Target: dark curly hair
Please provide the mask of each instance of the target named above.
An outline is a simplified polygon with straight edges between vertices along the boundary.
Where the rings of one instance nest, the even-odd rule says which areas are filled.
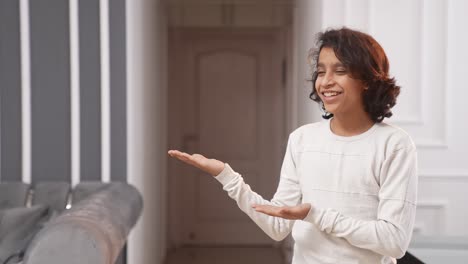
[[[395,79],[389,76],[389,63],[386,55],[383,49],[377,41],[371,35],[344,27],[340,29],[329,29],[318,34],[316,44],[316,48],[310,50],[309,55],[309,59],[312,69],[312,77],[310,81],[312,82],[312,91],[309,98],[320,104],[325,113],[322,117],[326,119],[333,117],[333,114],[326,111],[323,103],[318,95],[315,85],[318,76],[317,69],[318,60],[320,52],[324,47],[332,48],[336,56],[345,67],[349,70],[351,77],[362,81],[368,88],[363,93],[364,110],[368,113],[371,119],[375,122],[382,122],[384,118],[388,118],[392,116],[391,108],[396,104],[396,99],[400,92],[400,86],[396,85]]]

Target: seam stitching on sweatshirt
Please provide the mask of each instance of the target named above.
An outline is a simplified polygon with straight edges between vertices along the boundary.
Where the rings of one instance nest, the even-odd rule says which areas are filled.
[[[405,199],[391,198],[380,198],[380,200],[390,200],[399,201],[410,204],[414,206],[418,205],[416,203]]]
[[[327,154],[339,156],[360,156],[365,157],[370,155],[368,154],[351,154],[339,153],[335,153],[323,151],[320,151],[309,150],[305,151],[297,151],[297,154],[306,153],[316,153]]]
[[[329,192],[344,194],[356,194],[368,196],[374,196],[378,197],[378,194],[365,193],[357,192],[350,192],[338,191],[330,190],[315,188],[310,188],[310,190],[320,191]]]

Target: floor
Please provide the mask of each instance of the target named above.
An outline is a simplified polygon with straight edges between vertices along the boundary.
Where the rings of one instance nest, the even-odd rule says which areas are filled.
[[[235,248],[215,247],[192,247],[190,248],[180,248],[168,252],[167,259],[165,264],[257,264],[261,263],[276,264],[284,264],[283,257],[279,248],[243,248],[239,247]]]

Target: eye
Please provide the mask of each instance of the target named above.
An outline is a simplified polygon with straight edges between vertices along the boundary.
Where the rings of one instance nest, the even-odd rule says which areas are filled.
[[[342,69],[340,68],[335,71],[338,75],[343,75],[347,74],[347,70],[346,69]]]
[[[318,71],[317,72],[317,76],[323,76],[325,73],[325,71],[320,70]]]

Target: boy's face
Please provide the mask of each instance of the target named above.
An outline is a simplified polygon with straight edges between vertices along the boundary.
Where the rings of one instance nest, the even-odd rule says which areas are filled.
[[[327,47],[323,47],[320,52],[317,67],[317,78],[315,85],[318,94],[324,104],[325,109],[336,116],[345,116],[354,113],[364,113],[364,105],[362,99],[362,93],[365,88],[361,80],[352,78],[349,70],[337,58],[332,48]]]

